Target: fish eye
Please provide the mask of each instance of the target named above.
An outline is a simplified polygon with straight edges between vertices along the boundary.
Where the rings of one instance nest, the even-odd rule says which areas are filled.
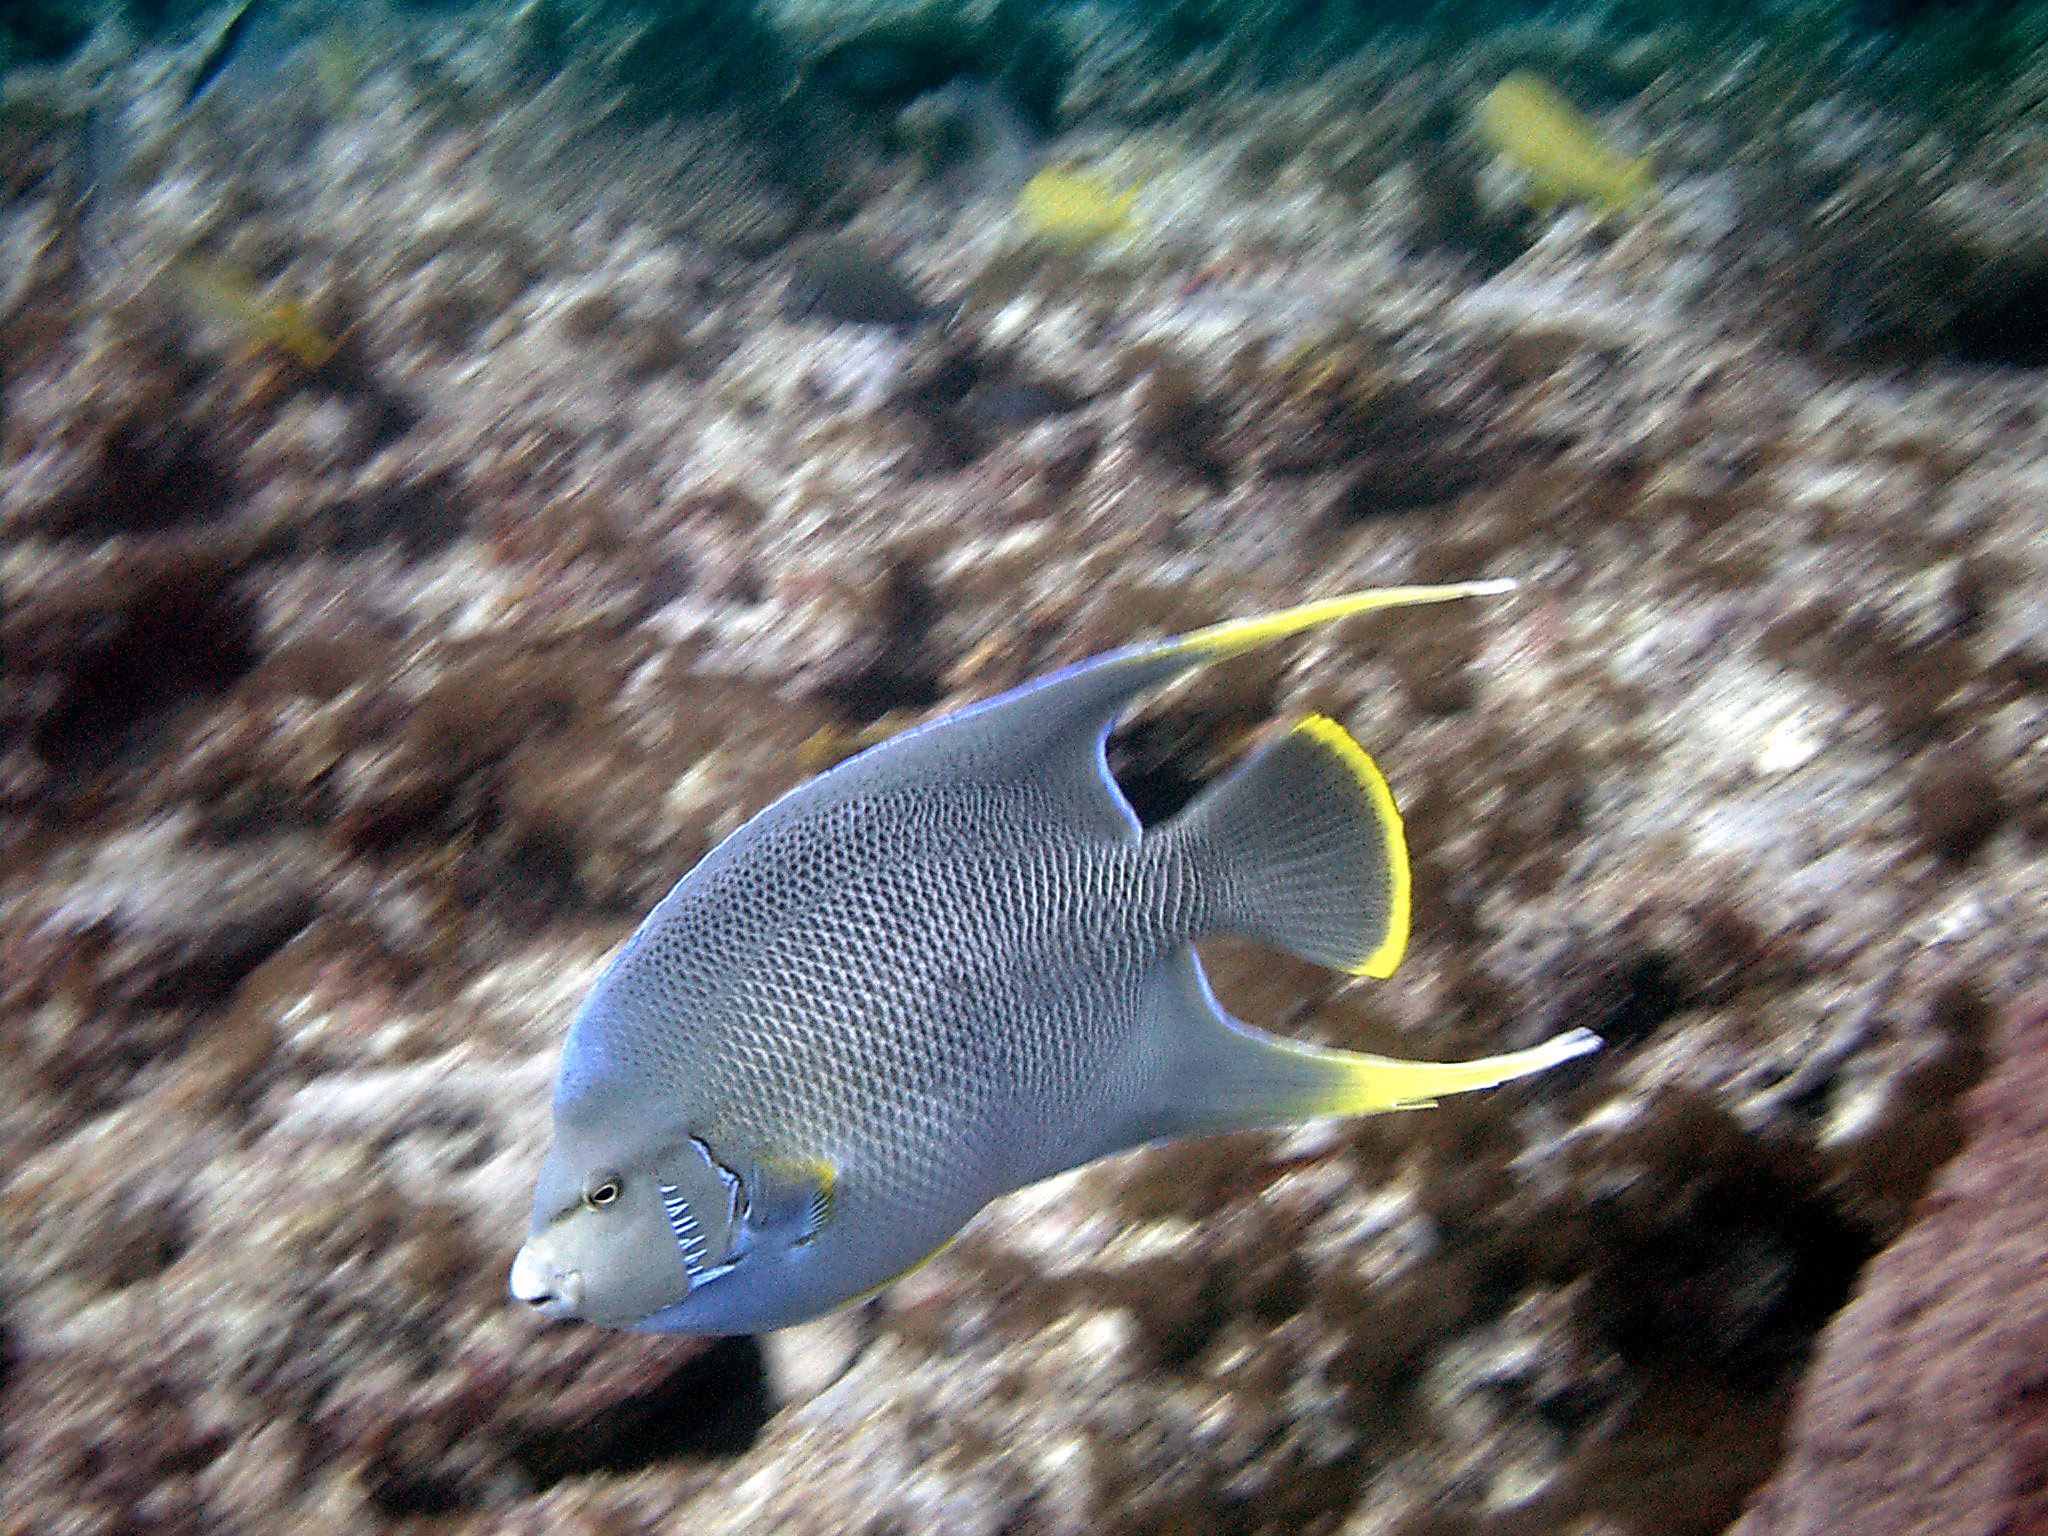
[[[605,1207],[615,1202],[622,1193],[621,1181],[615,1173],[601,1176],[588,1187],[584,1196],[585,1204],[593,1208]]]

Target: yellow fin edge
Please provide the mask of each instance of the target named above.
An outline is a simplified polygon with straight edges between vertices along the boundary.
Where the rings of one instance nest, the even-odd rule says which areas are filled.
[[[1528,1049],[1457,1063],[1415,1062],[1360,1053],[1316,1051],[1341,1070],[1333,1073],[1328,1097],[1310,1107],[1310,1116],[1354,1116],[1407,1108],[1420,1108],[1445,1095],[1488,1088],[1542,1071],[1598,1049],[1603,1041],[1589,1030],[1574,1029]]]
[[[937,1245],[934,1249],[907,1265],[896,1273],[847,1299],[841,1306],[853,1306],[868,1301],[901,1279],[926,1265],[958,1241],[962,1233],[955,1232]]]
[[[1243,619],[1228,621],[1190,632],[1171,644],[1173,648],[1196,653],[1208,660],[1220,659],[1325,623],[1381,609],[1441,602],[1511,592],[1518,585],[1511,577],[1462,583],[1389,587],[1356,592]]]
[[[1412,881],[1404,828],[1389,784],[1373,759],[1335,719],[1315,714],[1300,721],[1293,730],[1311,737],[1352,774],[1372,809],[1388,862],[1388,907],[1385,931],[1376,947],[1355,964],[1341,967],[1347,974],[1379,978],[1389,977],[1399,965],[1410,935]]]

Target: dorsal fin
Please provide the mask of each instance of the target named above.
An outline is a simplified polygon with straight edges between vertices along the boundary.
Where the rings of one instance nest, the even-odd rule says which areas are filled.
[[[1123,708],[1137,695],[1184,672],[1322,624],[1381,609],[1502,593],[1516,586],[1512,578],[1439,585],[1393,587],[1361,591],[1261,615],[1212,625],[1176,637],[1130,646],[1085,660],[905,732],[847,761],[814,782],[817,792],[855,793],[898,782],[904,773],[925,772],[1010,781],[1028,774],[1106,836],[1134,842],[1140,834],[1138,819],[1109,774],[1102,743]]]

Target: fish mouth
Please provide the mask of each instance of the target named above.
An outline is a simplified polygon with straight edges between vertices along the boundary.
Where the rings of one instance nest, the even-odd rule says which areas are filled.
[[[579,1271],[560,1271],[529,1243],[520,1249],[511,1266],[508,1288],[511,1296],[552,1319],[571,1320],[580,1317],[583,1298],[583,1280]]]

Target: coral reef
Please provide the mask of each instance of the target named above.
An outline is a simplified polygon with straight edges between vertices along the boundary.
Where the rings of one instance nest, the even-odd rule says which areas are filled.
[[[2048,1058],[2048,1000],[2035,993],[2017,1000],[1990,1043],[1997,1063],[1964,1104],[1971,1144],[1938,1178],[1913,1229],[1870,1265],[1850,1305],[1831,1323],[1794,1418],[1786,1463],[1730,1536],[1772,1536],[1852,1530],[1949,1532],[1961,1536],[2037,1529],[2048,1514],[2048,1427],[2041,1408],[2048,1309],[2041,1287],[2044,1165],[2048,1158],[2048,1098],[2041,1078]]]
[[[1058,45],[988,53],[1003,7],[907,43],[894,17],[781,13],[748,72],[659,81],[652,12],[538,1],[512,9],[411,7],[302,22],[179,110],[189,16],[125,53],[94,45],[0,85],[0,1057],[0,1530],[614,1531],[1341,1532],[1351,1536],[1707,1536],[1750,1514],[1754,1531],[1922,1529],[1825,1484],[1844,1416],[1914,1397],[1915,1353],[1951,1336],[2007,1359],[1946,1281],[2042,1150],[2011,1096],[2039,1074],[2036,958],[2048,936],[2048,399],[2041,383],[2039,54],[1913,112],[1902,93],[1948,24],[1904,18],[1869,91],[1844,86],[1850,43],[1769,44],[1626,6],[1604,23],[1352,36],[1312,6],[1261,72],[1231,7],[1176,5],[1145,29],[1109,6],[1031,17]],[[1518,575],[1522,594],[1482,612],[1379,616],[1191,679],[1118,730],[1110,756],[1147,820],[1167,815],[1276,713],[1332,712],[1377,753],[1405,809],[1416,866],[1416,942],[1399,975],[1367,989],[1229,942],[1210,957],[1231,1007],[1309,1038],[1408,1055],[1480,1054],[1585,1023],[1611,1047],[1555,1077],[1429,1113],[1148,1151],[1015,1195],[877,1304],[867,1350],[815,1397],[782,1405],[758,1349],[540,1326],[504,1301],[560,1030],[605,954],[691,860],[774,795],[860,739],[1124,641],[1378,581]],[[1055,154],[1136,195],[1118,240],[1047,246],[1014,216],[1015,189],[931,176],[893,127],[906,102],[965,73],[1008,93]],[[1484,91],[1518,67],[1553,80],[1655,178],[1613,219],[1530,209],[1465,123]],[[176,275],[197,257],[333,342],[320,362],[194,309]],[[1971,1422],[2034,1476],[2036,1386],[2011,1378]],[[2039,1313],[2039,1277],[2014,1270],[2015,1320]]]

